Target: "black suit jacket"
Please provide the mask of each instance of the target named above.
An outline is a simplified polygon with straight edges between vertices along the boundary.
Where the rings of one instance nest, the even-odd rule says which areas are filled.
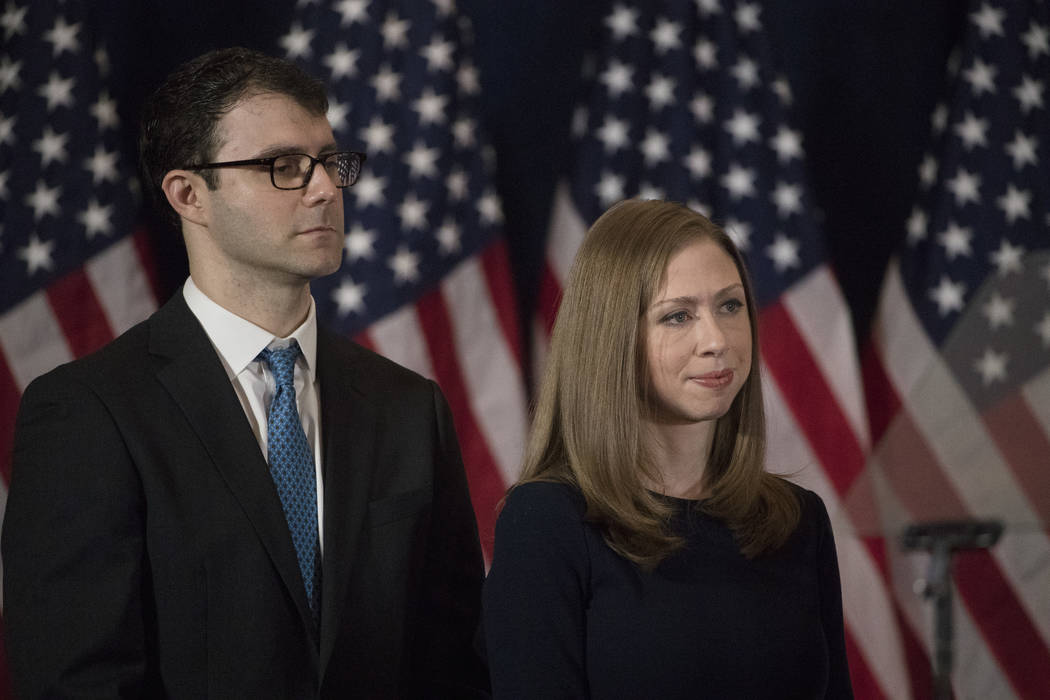
[[[483,564],[460,455],[447,405],[435,384],[347,340],[319,331],[317,365],[322,410],[324,529],[320,630],[313,628],[291,538],[268,467],[214,349],[180,293],[155,314],[95,354],[58,368],[33,382],[24,393],[16,428],[12,478],[2,536],[7,650],[18,697],[141,697],[226,698],[469,697],[487,684],[471,645],[479,614]]]

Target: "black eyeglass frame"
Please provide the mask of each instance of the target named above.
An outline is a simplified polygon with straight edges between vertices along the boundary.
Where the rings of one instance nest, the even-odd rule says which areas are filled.
[[[286,153],[264,158],[197,164],[184,166],[180,169],[187,170],[199,170],[260,165],[268,165],[271,183],[277,190],[292,191],[306,188],[312,178],[315,166],[319,163],[323,164],[329,159],[339,156],[356,156],[358,160],[358,166],[353,179],[343,186],[333,182],[339,189],[349,187],[356,183],[363,165],[367,158],[366,154],[353,151],[337,151],[324,154],[318,158],[304,153]],[[302,156],[310,159],[310,164],[305,174],[303,184],[297,187],[283,187],[276,184],[274,165],[277,160],[288,156]]]

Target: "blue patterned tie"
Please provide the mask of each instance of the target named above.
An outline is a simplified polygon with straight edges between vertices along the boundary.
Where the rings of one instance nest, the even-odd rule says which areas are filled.
[[[294,366],[300,350],[295,340],[287,348],[279,350],[264,349],[257,358],[269,365],[275,379],[276,389],[268,411],[268,462],[294,543],[311,611],[317,624],[320,592],[320,566],[315,471],[313,453],[303,429],[297,408],[294,384]]]

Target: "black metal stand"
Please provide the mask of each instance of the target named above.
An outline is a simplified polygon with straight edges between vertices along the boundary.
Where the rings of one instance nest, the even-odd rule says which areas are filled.
[[[952,556],[956,551],[989,548],[997,542],[1003,530],[1003,524],[996,520],[959,520],[922,523],[908,526],[903,533],[902,542],[905,549],[929,551],[931,555],[928,574],[922,585],[921,593],[925,598],[932,599],[934,604],[934,655],[933,691],[935,700],[952,700],[951,675],[953,660],[953,627],[952,604],[953,593],[951,576]]]

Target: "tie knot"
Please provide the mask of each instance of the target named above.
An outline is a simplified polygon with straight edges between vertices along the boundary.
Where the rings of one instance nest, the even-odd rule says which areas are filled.
[[[294,364],[300,352],[299,344],[293,339],[290,345],[285,348],[277,350],[263,349],[259,354],[257,359],[266,362],[270,367],[275,379],[275,384],[279,387],[294,387]]]

